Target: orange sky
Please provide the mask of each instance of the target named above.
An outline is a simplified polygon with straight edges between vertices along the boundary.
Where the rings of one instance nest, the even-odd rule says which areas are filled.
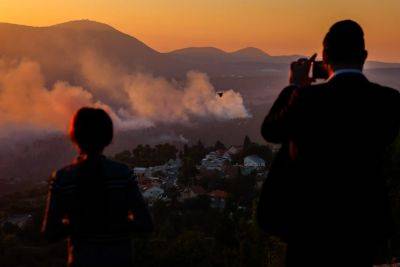
[[[141,40],[150,46],[160,51],[166,51],[191,46],[214,46],[229,51],[249,46],[258,47],[273,55],[282,54],[310,54],[321,49],[321,40],[331,24],[340,19],[351,18],[358,21],[364,28],[366,33],[367,47],[370,53],[370,59],[396,62],[400,62],[400,0],[337,0],[333,1],[315,0],[140,0],[67,0],[0,0],[0,21],[38,26],[45,26],[77,19],[90,19],[106,23]]]

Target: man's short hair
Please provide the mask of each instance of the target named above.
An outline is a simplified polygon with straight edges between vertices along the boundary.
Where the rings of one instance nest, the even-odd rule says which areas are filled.
[[[332,26],[326,35],[323,42],[324,50],[328,59],[328,63],[333,64],[359,64],[364,62],[365,58],[365,48],[364,33],[360,25],[354,21],[350,20],[344,20],[336,23]]]
[[[86,153],[98,153],[102,151],[105,147],[111,143],[113,136],[113,124],[111,119],[109,115],[102,109],[97,108],[83,107],[76,112],[71,122],[70,133],[70,137],[73,142],[76,143],[81,150]]]

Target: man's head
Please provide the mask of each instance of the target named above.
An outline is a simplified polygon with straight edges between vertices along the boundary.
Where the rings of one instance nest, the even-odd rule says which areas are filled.
[[[333,70],[348,68],[354,68],[362,70],[364,64],[368,54],[365,48],[364,34],[360,25],[352,20],[344,20],[336,23],[332,26],[326,35],[323,42],[323,61]]]
[[[113,136],[113,124],[111,119],[109,115],[102,109],[83,107],[77,111],[73,117],[71,122],[70,133],[70,137],[72,141],[80,148],[81,153],[90,154],[100,154],[106,146],[110,144],[112,140]]]

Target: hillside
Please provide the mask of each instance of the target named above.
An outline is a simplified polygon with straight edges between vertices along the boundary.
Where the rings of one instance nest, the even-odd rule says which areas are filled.
[[[7,58],[16,59],[27,58],[39,62],[48,81],[53,81],[58,79],[76,82],[80,79],[79,74],[79,69],[82,61],[89,52],[102,58],[105,62],[116,65],[124,69],[132,70],[137,68],[151,71],[162,74],[168,70],[175,72],[181,71],[178,67],[183,64],[174,64],[175,59],[154,50],[135,38],[119,31],[105,24],[86,20],[69,22],[47,27],[33,27],[18,25],[4,23],[0,24],[0,54]],[[171,70],[171,63],[178,68]]]

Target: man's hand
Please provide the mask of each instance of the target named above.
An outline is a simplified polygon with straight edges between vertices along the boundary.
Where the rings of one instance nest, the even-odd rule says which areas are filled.
[[[313,54],[309,59],[305,58],[302,58],[296,61],[291,63],[290,72],[290,76],[289,83],[301,87],[309,86],[314,80],[314,79],[309,77],[309,73],[311,68],[312,63],[314,62],[317,55],[318,54]]]

